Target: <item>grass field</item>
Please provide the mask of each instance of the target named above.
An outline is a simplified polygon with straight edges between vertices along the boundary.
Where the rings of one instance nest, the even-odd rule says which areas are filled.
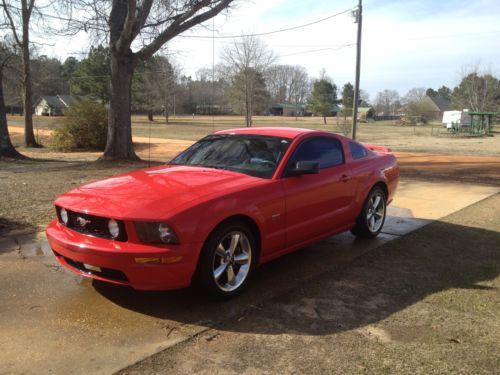
[[[358,139],[363,142],[381,144],[385,145],[396,151],[423,152],[442,154],[482,155],[487,156],[500,156],[500,126],[494,127],[494,137],[468,138],[450,136],[440,124],[416,126],[402,126],[392,122],[378,122],[374,123],[360,123],[358,129]],[[133,135],[137,137],[189,140],[196,140],[214,131],[245,126],[243,118],[238,116],[184,116],[172,117],[168,125],[163,118],[157,117],[155,121],[150,123],[145,116],[133,116]],[[287,117],[254,116],[254,126],[282,126],[297,127],[331,131],[341,133],[344,128],[342,118],[328,118],[328,124],[324,126],[322,118],[318,117],[299,118]],[[56,128],[63,122],[63,117],[35,117],[35,128],[44,130]],[[23,127],[22,117],[13,116],[8,118],[10,127]],[[13,136],[14,144],[21,145],[23,139],[19,136]],[[49,144],[50,140],[40,136],[42,143]]]

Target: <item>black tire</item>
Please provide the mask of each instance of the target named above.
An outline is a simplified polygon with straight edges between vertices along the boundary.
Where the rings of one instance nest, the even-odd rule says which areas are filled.
[[[201,252],[196,275],[195,286],[203,291],[208,292],[211,296],[221,298],[227,298],[232,297],[240,293],[247,284],[256,265],[257,259],[257,243],[253,232],[246,223],[239,221],[232,221],[223,224],[214,230],[206,242]],[[237,242],[231,255],[231,250],[233,241]],[[225,270],[221,273],[217,272],[223,268],[226,266]],[[226,254],[222,256],[221,246]],[[249,258],[244,264],[245,255]],[[229,280],[232,272],[233,280]],[[218,273],[219,278],[215,277]]]
[[[358,237],[367,239],[374,238],[380,233],[384,225],[386,216],[387,200],[386,194],[382,188],[376,185],[369,193],[365,201],[361,212],[356,221],[355,227],[351,229],[351,233]],[[375,208],[374,206],[378,197],[380,200]]]

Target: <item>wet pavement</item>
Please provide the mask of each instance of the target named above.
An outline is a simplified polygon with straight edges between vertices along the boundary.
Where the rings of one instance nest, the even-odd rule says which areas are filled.
[[[348,233],[336,236],[267,264],[258,269],[250,286],[241,296],[226,302],[215,302],[189,289],[172,292],[139,292],[126,288],[101,283],[73,274],[58,265],[41,233],[35,234],[21,234],[0,240],[0,358],[0,373],[112,373],[170,346],[217,327],[229,319],[250,315],[266,300],[307,284],[308,280],[322,274],[337,272],[347,267],[355,259],[378,246],[498,192],[499,188],[448,183],[403,181],[392,205],[382,235],[371,241],[357,240]],[[231,325],[236,333],[238,325]],[[255,334],[260,329],[254,326]]]

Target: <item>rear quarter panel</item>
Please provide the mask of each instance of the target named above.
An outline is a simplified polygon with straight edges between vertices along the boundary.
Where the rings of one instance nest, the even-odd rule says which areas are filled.
[[[350,154],[350,149],[348,144],[346,144],[346,158],[351,167],[352,175],[356,182],[355,206],[358,214],[361,210],[364,202],[368,194],[375,184],[382,182],[386,185],[388,193],[387,201],[390,203],[394,196],[399,180],[399,169],[396,158],[392,153],[369,151],[366,157],[358,159],[353,159]]]

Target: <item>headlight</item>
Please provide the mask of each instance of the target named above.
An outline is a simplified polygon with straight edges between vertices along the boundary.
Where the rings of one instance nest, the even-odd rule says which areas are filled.
[[[112,238],[115,239],[119,237],[120,233],[120,229],[119,225],[117,221],[113,219],[110,219],[108,222],[108,230]]]
[[[60,215],[61,220],[64,225],[67,225],[68,221],[68,214],[66,210],[67,209],[61,208],[59,213]]]
[[[178,244],[179,242],[177,235],[171,227],[164,223],[152,222],[135,222],[136,231],[140,241],[144,243],[157,243]]]

